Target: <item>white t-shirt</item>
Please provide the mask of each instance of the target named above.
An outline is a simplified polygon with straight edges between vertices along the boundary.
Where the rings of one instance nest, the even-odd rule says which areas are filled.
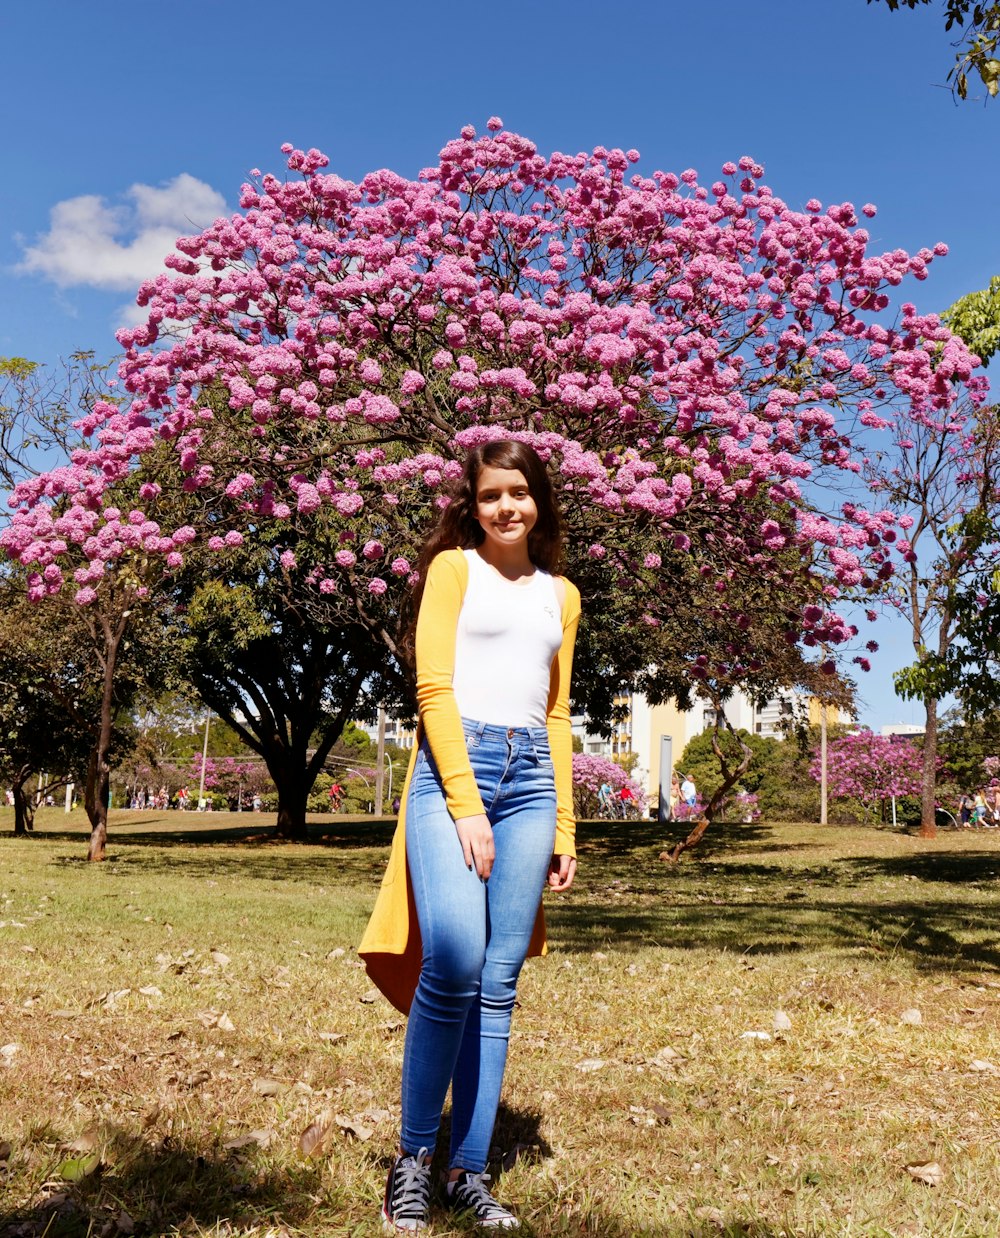
[[[561,609],[552,575],[537,569],[527,583],[516,584],[505,579],[474,550],[464,550],[470,572],[457,627],[453,689],[461,717],[505,727],[545,726],[552,662],[562,643]]]

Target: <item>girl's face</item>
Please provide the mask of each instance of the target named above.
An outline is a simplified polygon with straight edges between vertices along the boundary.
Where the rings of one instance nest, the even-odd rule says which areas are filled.
[[[519,470],[505,469],[484,465],[480,471],[476,487],[476,518],[484,533],[487,546],[498,549],[526,548],[527,539],[538,518],[537,508],[523,473]]]

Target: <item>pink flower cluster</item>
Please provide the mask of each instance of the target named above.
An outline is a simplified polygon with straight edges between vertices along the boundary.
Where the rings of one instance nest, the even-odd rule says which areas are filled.
[[[747,156],[723,166],[723,177],[706,187],[694,172],[639,174],[635,150],[544,155],[493,117],[483,137],[468,126],[415,181],[383,169],[353,183],[329,172],[322,152],[284,147],[290,176],[259,175],[242,187],[239,212],[179,241],[165,272],[138,290],[146,322],[119,332],[126,403],[99,402],[78,428],[91,441],[70,462],[16,488],[3,547],[31,570],[34,598],[74,585],[84,605],[113,566],[145,555],[176,571],[195,538],[224,556],[266,525],[289,530],[271,539],[284,572],[298,573],[333,606],[393,606],[420,538],[469,444],[515,436],[535,446],[560,477],[569,533],[596,560],[612,554],[641,526],[652,540],[644,569],[664,571],[711,527],[715,543],[704,564],[723,592],[733,564],[780,582],[792,552],[824,601],[794,631],[812,643],[846,640],[849,628],[831,609],[841,591],[871,588],[893,573],[894,515],[847,503],[839,513],[817,511],[817,478],[860,472],[863,453],[853,434],[934,421],[961,429],[986,388],[967,349],[937,319],[905,306],[898,326],[889,315],[890,293],[906,278],[922,279],[941,248],[875,254],[851,204],[791,206],[761,181],[763,169]],[[139,472],[141,505],[124,514],[114,504],[120,483]],[[671,602],[666,594],[649,601],[647,623]]]
[[[870,807],[879,802],[920,793],[923,773],[923,755],[921,749],[908,738],[896,736],[882,736],[865,729],[833,740],[828,746],[827,772],[829,792],[833,797],[857,798]],[[818,750],[810,767],[810,774],[817,782],[822,777]]]
[[[575,800],[582,815],[593,816],[599,808],[598,797],[602,783],[610,786],[613,794],[619,795],[623,788],[628,787],[636,810],[640,815],[644,814],[647,806],[647,799],[645,791],[641,784],[628,776],[622,767],[606,757],[592,754],[574,753],[573,758],[573,779]]]

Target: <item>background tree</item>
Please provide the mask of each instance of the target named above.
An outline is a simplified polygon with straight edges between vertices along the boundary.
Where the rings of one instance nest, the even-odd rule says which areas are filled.
[[[899,510],[906,537],[897,544],[905,562],[891,585],[891,595],[907,621],[916,661],[893,677],[900,696],[921,700],[925,714],[923,785],[921,795],[921,836],[935,836],[938,703],[952,694],[960,694],[968,706],[980,711],[1000,703],[991,661],[996,639],[991,636],[992,613],[982,589],[1000,567],[1000,424],[995,406],[956,410],[948,416],[912,418],[896,424],[893,450],[872,452],[866,469],[870,488]],[[963,298],[946,315],[952,326],[969,332],[969,347],[996,348],[982,319],[982,306]]]
[[[835,739],[828,747],[828,774],[830,794],[836,798],[857,798],[871,815],[892,798],[899,799],[919,793],[923,782],[924,760],[919,746],[906,737],[877,735],[866,728]],[[810,773],[818,782],[820,777],[819,756],[816,752]]]
[[[891,290],[909,275],[923,278],[934,252],[872,254],[850,203],[794,210],[762,183],[763,169],[747,158],[724,165],[720,179],[702,186],[694,172],[633,174],[639,152],[598,148],[590,155],[544,157],[493,118],[484,138],[468,127],[415,182],[382,170],[354,185],[326,172],[323,154],[286,148],[291,179],[257,175],[241,192],[241,212],[179,242],[168,272],[139,290],[148,321],[120,333],[127,404],[99,403],[79,428],[95,442],[63,468],[17,488],[10,551],[36,572],[35,592],[57,594],[59,563],[83,553],[94,585],[135,551],[128,529],[171,581],[194,563],[203,588],[214,576],[201,554],[220,555],[218,571],[253,632],[275,634],[281,692],[302,697],[302,645],[289,630],[305,616],[340,655],[321,707],[335,727],[367,707],[363,693],[395,693],[406,662],[396,637],[410,585],[415,551],[467,446],[493,437],[520,437],[544,454],[556,479],[567,524],[570,574],[581,587],[588,617],[578,654],[577,702],[595,716],[640,667],[664,665],[667,631],[679,641],[662,689],[721,661],[716,644],[703,648],[704,625],[670,626],[679,601],[705,615],[737,581],[753,580],[759,598],[751,613],[733,606],[728,619],[750,646],[755,613],[769,615],[761,649],[800,637],[836,646],[852,634],[835,607],[844,589],[868,589],[891,574],[892,513],[821,508],[830,492],[812,483],[856,471],[852,434],[885,418],[944,416],[978,386],[968,352],[939,322],[904,306],[899,323],[885,326]],[[276,664],[254,655],[232,680],[216,674],[216,686],[247,719],[247,742],[291,714],[257,674]],[[285,829],[301,835],[305,802],[296,790]],[[260,579],[263,628],[254,629],[247,595]],[[112,497],[127,478],[137,486],[128,513]],[[288,739],[296,766],[301,760],[303,721]],[[51,504],[64,503],[56,530]]]
[[[995,97],[1000,89],[1000,3],[981,0],[944,0],[945,26],[946,32],[961,31],[961,37],[952,44],[956,49],[955,63],[947,76],[954,94],[964,101],[968,96],[969,75],[977,75],[991,97]],[[922,5],[930,4],[934,0],[884,0],[890,10],[897,11],[901,6],[913,10]]]
[[[633,809],[640,817],[646,813],[646,793],[640,784],[630,777],[628,773],[620,764],[604,756],[578,753],[573,755],[573,781],[574,811],[579,819],[591,819],[607,816],[607,809],[600,799],[600,787],[606,783],[611,789],[613,795],[619,796],[623,788],[628,788]]]
[[[23,834],[32,828],[35,803],[29,783],[46,772],[46,787],[53,792],[71,782],[83,782],[93,738],[89,718],[95,692],[80,658],[81,624],[78,617],[67,626],[52,610],[42,615],[24,597],[22,581],[2,581],[3,608],[0,612],[0,773],[14,794],[14,834]]]

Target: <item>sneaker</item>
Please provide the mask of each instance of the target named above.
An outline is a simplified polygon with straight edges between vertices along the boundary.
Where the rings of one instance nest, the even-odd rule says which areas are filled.
[[[397,1156],[391,1165],[387,1179],[382,1209],[383,1227],[386,1232],[409,1232],[425,1229],[427,1225],[431,1190],[431,1172],[427,1149],[422,1147],[416,1155]]]
[[[455,1181],[447,1184],[445,1191],[445,1202],[448,1208],[457,1213],[472,1212],[478,1226],[482,1228],[517,1228],[521,1224],[516,1216],[497,1202],[486,1186],[490,1176],[486,1173],[475,1173],[464,1171]]]

